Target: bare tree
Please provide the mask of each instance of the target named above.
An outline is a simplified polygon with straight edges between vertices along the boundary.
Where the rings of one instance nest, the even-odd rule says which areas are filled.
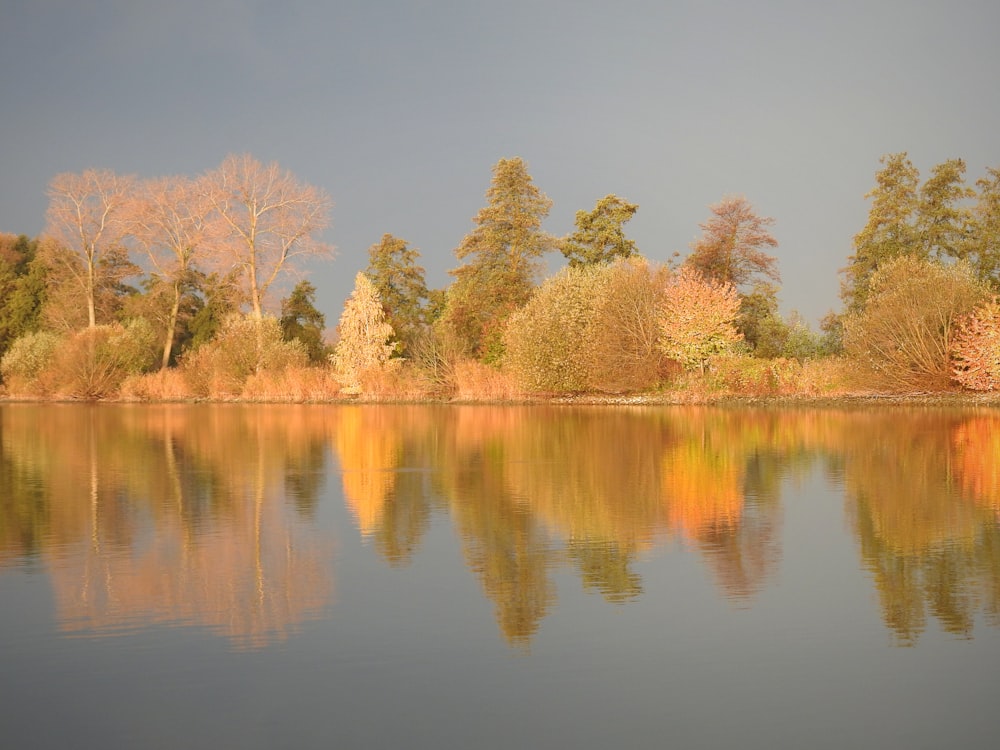
[[[169,363],[177,327],[182,298],[190,285],[198,256],[204,251],[213,205],[208,199],[206,181],[179,177],[169,177],[148,181],[131,205],[134,239],[146,254],[159,281],[167,286],[170,307],[166,314],[164,342],[162,352],[161,368],[166,368]]]
[[[58,266],[67,278],[78,284],[87,305],[88,327],[96,327],[96,298],[102,285],[116,283],[129,273],[123,242],[129,231],[127,204],[135,184],[134,177],[117,175],[111,171],[89,169],[80,174],[62,173],[53,178],[48,191],[50,201],[47,213],[46,235],[67,252],[50,254],[50,262]]]
[[[299,181],[275,162],[265,166],[248,154],[228,156],[220,167],[207,175],[207,196],[218,215],[218,232],[214,240],[215,256],[212,260],[216,266],[238,270],[252,308],[252,316],[262,318],[266,293],[280,275],[289,271],[297,260],[310,256],[332,255],[332,248],[317,240],[317,235],[329,225],[332,203],[325,191]]]

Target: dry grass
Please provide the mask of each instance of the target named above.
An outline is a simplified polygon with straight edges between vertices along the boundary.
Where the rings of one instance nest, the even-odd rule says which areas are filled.
[[[515,400],[522,398],[524,394],[518,385],[516,378],[494,367],[472,360],[459,360],[453,366],[455,392],[452,397],[460,401],[492,401]]]
[[[190,371],[170,370],[128,378],[123,384],[118,396],[119,400],[140,402],[181,401],[202,398],[219,401],[277,402],[294,403],[331,400],[337,398],[340,392],[340,386],[329,368],[290,367],[283,370],[252,374],[242,386],[230,379],[210,375],[198,381],[196,389],[192,387]]]
[[[853,392],[856,388],[848,362],[839,358],[828,358],[801,362],[791,359],[760,359],[742,356],[715,357],[703,379],[690,376],[679,384],[679,391],[694,393],[748,397],[834,396]]]
[[[295,403],[332,400],[340,394],[340,385],[329,367],[289,367],[279,371],[258,373],[249,376],[240,395],[240,400],[259,402],[290,402]]]
[[[195,400],[294,403],[336,401],[350,397],[366,402],[451,400],[469,402],[692,403],[708,403],[731,399],[819,400],[865,398],[976,398],[976,402],[995,403],[1000,396],[994,393],[980,394],[951,391],[909,393],[873,389],[856,362],[842,358],[826,358],[799,363],[793,360],[768,360],[729,356],[715,360],[706,375],[694,372],[674,376],[665,390],[639,391],[619,395],[595,393],[559,397],[527,396],[510,373],[470,360],[459,360],[449,367],[448,391],[420,369],[406,363],[394,369],[365,372],[360,392],[345,392],[329,367],[294,367],[251,375],[242,386],[210,374],[194,390],[187,370],[177,369],[128,377],[117,392],[105,398],[133,402],[163,402]],[[33,379],[9,377],[0,386],[0,399],[41,401],[70,399],[73,395],[59,388],[43,374]]]
[[[184,374],[177,370],[169,369],[153,373],[131,376],[124,381],[119,392],[119,399],[126,401],[179,401],[188,400],[194,397]]]
[[[411,365],[405,363],[400,366],[368,369],[360,374],[361,394],[365,399],[379,401],[408,401],[433,399],[436,387],[426,375]]]

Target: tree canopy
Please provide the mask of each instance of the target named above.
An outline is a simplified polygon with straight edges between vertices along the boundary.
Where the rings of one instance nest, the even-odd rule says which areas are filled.
[[[759,216],[745,197],[727,197],[710,207],[713,216],[699,225],[703,232],[702,236],[692,244],[692,252],[685,262],[706,277],[724,283],[730,283],[739,289],[762,277],[780,281],[776,258],[764,252],[763,248],[778,247],[778,242],[767,229],[775,222],[772,218]]]
[[[426,285],[424,268],[417,264],[421,254],[415,249],[409,247],[406,241],[386,232],[379,242],[369,248],[369,263],[365,273],[378,292],[387,316],[387,320],[392,326],[398,344],[397,353],[406,354],[413,348],[414,343],[429,321],[430,314],[428,308],[431,294]]]
[[[522,158],[500,159],[494,167],[491,185],[486,194],[487,203],[473,219],[476,225],[455,250],[456,257],[464,263],[450,272],[456,279],[448,290],[441,324],[460,349],[485,361],[495,361],[500,355],[503,321],[529,297],[540,268],[539,259],[555,247],[555,239],[540,228],[553,203],[534,184]]]
[[[576,230],[562,240],[560,250],[571,266],[577,266],[611,262],[620,258],[630,258],[638,253],[635,243],[624,235],[623,225],[635,215],[639,207],[613,194],[609,194],[598,201],[592,211],[577,211],[575,219]]]
[[[889,262],[904,256],[924,260],[953,261],[957,259],[968,259],[976,275],[985,280],[996,277],[998,199],[991,192],[992,181],[987,177],[977,183],[981,190],[979,203],[971,208],[967,201],[976,197],[976,191],[964,184],[966,165],[962,159],[950,159],[933,167],[929,178],[921,185],[919,172],[904,152],[884,155],[880,161],[882,168],[876,172],[876,186],[864,196],[872,201],[866,226],[854,238],[854,250],[844,271],[841,295],[849,313],[859,312],[866,305],[873,276]],[[994,170],[987,171],[995,179]]]
[[[213,239],[217,251],[211,259],[217,267],[237,269],[254,317],[262,318],[267,293],[277,279],[303,257],[330,255],[333,249],[320,241],[317,236],[328,226],[332,202],[324,191],[300,181],[289,171],[282,170],[277,163],[263,164],[248,154],[228,156],[218,168],[206,176],[208,197],[219,218]]]

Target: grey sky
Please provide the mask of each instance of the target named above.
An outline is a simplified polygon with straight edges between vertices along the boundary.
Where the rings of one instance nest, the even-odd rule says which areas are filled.
[[[97,167],[145,177],[199,173],[218,165],[228,153],[249,152],[263,162],[274,161],[330,193],[334,201],[333,226],[324,237],[338,247],[337,259],[312,268],[320,306],[333,326],[371,244],[390,231],[420,250],[431,286],[444,287],[456,262],[453,253],[484,200],[493,164],[502,157],[524,157],[537,186],[555,202],[546,229],[561,236],[572,228],[573,215],[612,191],[641,206],[627,232],[651,260],[686,254],[712,204],[727,194],[744,194],[762,214],[775,218],[783,311],[797,309],[813,322],[838,305],[839,274],[868,213],[865,199],[882,154],[905,150],[922,172],[950,157],[966,159],[970,184],[1000,162],[999,3],[990,1],[690,2],[515,0],[491,4],[453,0],[354,0],[334,2],[222,0],[0,0],[0,231],[36,235],[43,229],[47,184],[56,173]]]

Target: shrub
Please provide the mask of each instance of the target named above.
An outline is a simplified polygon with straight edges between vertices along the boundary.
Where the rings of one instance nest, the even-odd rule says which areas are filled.
[[[455,344],[454,338],[448,334],[446,330],[435,327],[429,327],[416,337],[409,352],[409,359],[403,368],[411,373],[407,376],[416,382],[424,395],[443,397],[453,393],[456,387],[455,370],[455,363],[462,358]],[[370,377],[370,370],[365,377]]]
[[[123,382],[119,390],[119,398],[128,401],[183,401],[191,398],[193,394],[181,371],[174,369],[165,369],[154,372],[128,376]]]
[[[151,368],[156,361],[156,336],[148,322],[142,319],[135,319],[124,325],[116,324],[89,327],[72,334],[58,349],[48,367],[40,376],[48,382],[47,387],[64,397],[76,399],[98,399],[116,396],[121,385],[128,376],[138,374]]]
[[[14,340],[0,361],[0,375],[7,386],[9,393],[40,393],[38,379],[40,374],[49,366],[62,340],[58,335],[49,332],[42,331],[27,334]]]
[[[535,392],[563,393],[582,391],[622,392],[650,389],[662,379],[668,360],[656,346],[659,334],[656,318],[663,291],[663,269],[652,268],[641,257],[604,265],[569,267],[546,281],[509,321],[505,337],[506,363],[525,389]]]
[[[250,401],[269,402],[289,402],[298,403],[310,401],[324,401],[336,397],[341,389],[330,368],[293,366],[280,370],[252,374],[247,379],[241,394],[242,398]]]
[[[871,277],[868,295],[862,311],[847,316],[844,322],[844,350],[849,357],[857,361],[873,385],[894,390],[946,390],[952,382],[951,341],[956,321],[986,299],[987,291],[964,262],[948,265],[906,256],[887,262]]]
[[[365,371],[360,375],[361,389],[368,399],[384,401],[421,399],[440,395],[441,391],[427,376],[425,372],[408,361],[402,360],[394,360],[387,366]]]
[[[528,391],[562,393],[586,390],[590,382],[590,365],[592,358],[589,349],[592,339],[591,331],[595,316],[595,302],[602,296],[603,266],[567,267],[546,281],[534,294],[525,306],[513,314],[509,320],[505,337],[506,362],[519,380]]]
[[[664,267],[651,266],[642,258],[632,258],[604,267],[601,293],[595,300],[595,312],[587,343],[590,359],[588,366],[590,389],[608,392],[642,391],[656,386],[668,371],[670,361],[661,351],[658,344],[660,335],[657,317],[663,298],[664,279],[668,271]]]
[[[708,385],[714,390],[741,396],[757,396],[788,395],[796,390],[795,385],[796,375],[801,366],[793,360],[779,359],[764,359],[743,355],[726,355],[712,358],[707,380]]]
[[[984,304],[958,322],[952,344],[953,365],[952,372],[954,379],[965,388],[982,391],[992,391],[1000,387],[1000,300],[994,298],[989,302]]]
[[[193,393],[199,396],[240,396],[250,375],[262,372],[276,372],[289,367],[305,367],[307,359],[305,348],[299,340],[284,341],[278,320],[272,316],[257,318],[252,316],[232,315],[226,319],[215,338],[187,354],[182,361],[183,372]]]

